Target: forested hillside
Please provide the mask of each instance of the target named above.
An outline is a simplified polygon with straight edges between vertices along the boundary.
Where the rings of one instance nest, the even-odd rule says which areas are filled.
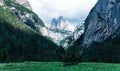
[[[7,10],[0,6],[0,61],[3,62],[10,62],[23,61],[27,61],[32,60],[30,61],[37,60],[44,60],[46,61],[59,60],[56,58],[60,56],[58,55],[56,55],[56,51],[59,47],[54,43],[50,40],[49,40],[41,35],[35,31],[30,27],[25,24],[17,18],[15,14],[8,10]]]

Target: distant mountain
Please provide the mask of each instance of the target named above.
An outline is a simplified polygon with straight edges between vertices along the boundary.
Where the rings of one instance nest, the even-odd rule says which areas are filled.
[[[57,18],[53,18],[51,22],[51,24],[47,31],[48,36],[47,34],[47,36],[51,37],[55,43],[56,42],[58,44],[63,46],[64,47],[68,47],[68,46],[73,44],[74,40],[75,41],[83,34],[84,30],[84,25],[85,24],[81,23],[75,26],[77,27],[74,27],[72,23],[71,23],[66,19],[61,16],[60,17],[56,19]]]
[[[52,19],[50,27],[52,29],[56,28],[55,29],[65,30],[74,32],[72,31],[74,31],[74,27],[73,24],[62,16],[61,15],[58,19],[54,18]]]
[[[61,15],[60,17],[56,19],[57,18],[54,18],[52,19],[50,27],[48,27],[47,32],[47,36],[51,37],[53,41],[57,43],[59,45],[61,45],[60,41],[67,37],[68,36],[72,35],[74,30],[74,27],[72,23],[71,23],[66,19],[64,19]]]

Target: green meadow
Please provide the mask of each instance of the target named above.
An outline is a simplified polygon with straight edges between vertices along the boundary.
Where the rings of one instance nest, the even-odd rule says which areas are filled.
[[[120,64],[115,64],[101,63],[80,63],[75,65],[67,66],[63,66],[65,65],[61,62],[23,62],[19,63],[1,63],[0,66],[0,71],[120,71]]]

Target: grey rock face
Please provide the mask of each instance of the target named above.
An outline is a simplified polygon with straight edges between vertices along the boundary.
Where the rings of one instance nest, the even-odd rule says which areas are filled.
[[[84,32],[84,23],[79,23],[81,24],[76,25],[75,30],[73,34],[74,41],[76,41]]]
[[[39,28],[44,27],[44,25],[42,21],[35,13],[31,11],[32,10],[27,8],[31,6],[25,6],[24,4],[28,3],[29,4],[27,1],[28,0],[4,0],[5,7],[10,10],[22,21],[26,24],[28,25],[35,30],[39,32],[41,32],[41,29]]]
[[[19,4],[20,4],[25,7],[29,9],[29,10],[33,10],[32,9],[28,1],[26,0],[11,0],[13,1]]]
[[[62,45],[66,50],[69,46],[72,46],[77,39],[81,37],[81,36],[84,32],[84,25],[85,24],[81,23],[77,25],[76,24],[75,31],[73,33],[62,40],[61,39]]]
[[[73,32],[74,31],[74,27],[71,22],[66,19],[62,16],[60,16],[60,17],[56,19],[57,18],[53,18],[51,22],[50,28],[52,29],[56,29],[65,30],[72,31]]]
[[[51,26],[52,28],[56,28],[58,24],[58,22],[56,18],[53,18],[52,21]]]
[[[3,0],[0,0],[0,5],[1,7],[4,3]]]
[[[83,41],[82,45],[88,47],[92,42],[97,41],[95,42],[100,42],[106,39],[111,36],[115,36],[117,33],[120,33],[120,0],[99,0],[93,9],[92,9],[85,22],[85,32],[83,37]]]

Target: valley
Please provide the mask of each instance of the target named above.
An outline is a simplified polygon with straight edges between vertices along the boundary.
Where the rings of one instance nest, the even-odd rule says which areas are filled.
[[[40,14],[34,12],[36,8],[31,5],[28,0],[0,0],[0,71],[120,71],[120,17],[120,1],[118,0],[98,0],[98,1],[95,5],[90,11],[88,15],[84,21],[79,21],[83,18],[76,18],[78,14],[78,13],[82,13],[77,9],[77,7],[73,10],[77,11],[74,17],[73,11],[66,12],[66,10],[62,13],[60,9],[60,14],[59,16],[57,11],[60,8],[55,9],[57,10],[52,9],[53,10],[57,12],[52,12],[56,14],[53,14],[49,15],[46,10],[44,13],[44,11],[43,4],[41,4],[42,9],[40,13],[45,14],[46,12],[47,15],[44,16]],[[47,9],[51,12],[48,8],[50,8],[47,6],[50,6],[54,4],[50,4],[45,0],[46,1],[41,1],[46,4]],[[51,26],[46,27],[46,23],[46,22],[51,19],[48,24]],[[70,16],[66,14],[70,12]],[[43,16],[45,20],[47,21],[43,20]],[[61,14],[62,14],[64,15],[62,17]],[[54,15],[58,15],[57,17]],[[46,19],[45,17],[49,17]]]

